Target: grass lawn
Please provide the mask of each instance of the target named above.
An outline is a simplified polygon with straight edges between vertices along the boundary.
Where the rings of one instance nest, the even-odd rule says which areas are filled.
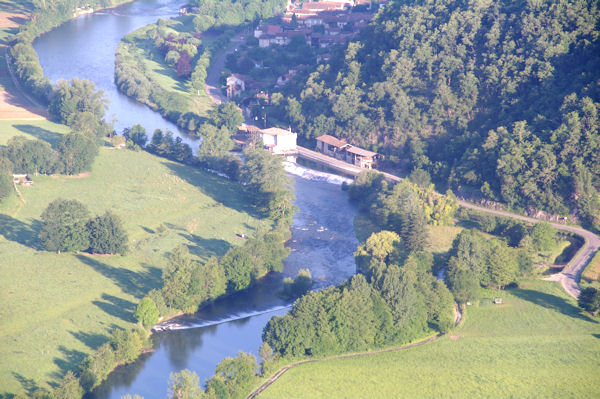
[[[504,300],[504,305],[468,306],[464,323],[446,336],[429,344],[403,351],[305,364],[291,369],[265,391],[259,398],[452,398],[585,398],[600,397],[600,385],[597,380],[600,375],[600,324],[579,312],[575,301],[563,291],[558,283],[533,280],[521,283],[521,288],[505,292],[484,291],[482,296],[490,298],[501,296]]]
[[[150,289],[159,286],[166,253],[181,243],[189,246],[192,253],[201,258],[223,254],[230,246],[242,243],[235,233],[250,232],[262,223],[247,206],[236,185],[222,178],[145,153],[102,147],[89,176],[81,178],[40,176],[33,176],[34,186],[20,188],[24,202],[14,195],[0,204],[0,352],[0,397],[7,392],[18,392],[29,386],[54,384],[68,369],[74,369],[84,356],[106,340],[107,332],[115,326],[132,325],[136,302]],[[110,210],[122,218],[129,237],[130,252],[125,256],[94,256],[70,253],[57,254],[41,250],[37,236],[40,226],[40,215],[49,203],[58,197],[81,200],[95,215]],[[0,125],[0,142],[6,142],[9,136],[22,130],[19,125],[33,126],[31,136],[39,137],[39,128],[50,142],[67,129],[46,122],[27,122]]]
[[[54,146],[62,134],[66,134],[70,131],[67,126],[59,124],[46,120],[27,120],[23,121],[15,120],[0,120],[0,145],[5,145],[10,138],[17,135],[24,136],[28,139],[40,139],[48,142]]]

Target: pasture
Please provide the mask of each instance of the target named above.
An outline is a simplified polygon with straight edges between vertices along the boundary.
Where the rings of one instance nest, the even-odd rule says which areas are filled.
[[[505,303],[501,305],[493,305],[487,300],[481,305],[468,306],[463,324],[438,340],[419,347],[401,351],[305,364],[291,369],[265,391],[259,398],[383,398],[387,397],[410,398],[479,398],[600,397],[600,387],[597,379],[600,374],[600,325],[597,320],[580,313],[575,301],[564,292],[558,283],[531,280],[522,283],[519,289],[507,291],[482,290],[482,297],[491,299],[500,295]]]
[[[13,195],[0,204],[0,302],[0,396],[56,383],[67,370],[75,369],[85,355],[105,341],[109,330],[116,326],[132,326],[136,302],[148,291],[160,285],[162,269],[166,266],[166,254],[179,244],[187,245],[193,255],[201,259],[214,255],[223,255],[230,246],[240,244],[242,240],[236,236],[241,232],[251,233],[256,227],[266,222],[256,218],[234,182],[146,153],[102,147],[90,173],[79,177],[55,176],[33,176],[34,186],[18,188],[23,198]],[[124,256],[93,256],[83,253],[52,253],[41,248],[37,237],[41,224],[40,215],[49,203],[59,197],[78,200],[87,205],[92,214],[101,214],[109,210],[121,217],[129,237],[129,252]],[[26,122],[8,126],[4,121],[0,127],[0,143],[5,143],[12,134],[28,130],[31,137],[40,137],[40,131],[49,142],[66,132],[65,127],[47,122]],[[16,125],[34,126],[25,129]]]

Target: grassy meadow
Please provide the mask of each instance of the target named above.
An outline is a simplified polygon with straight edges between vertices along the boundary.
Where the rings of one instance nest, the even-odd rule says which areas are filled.
[[[500,295],[505,302],[501,305],[476,305],[467,307],[464,323],[441,339],[422,346],[402,351],[325,361],[301,365],[289,370],[263,393],[260,398],[433,398],[584,398],[600,397],[600,385],[597,380],[600,375],[600,324],[579,312],[575,301],[564,292],[558,283],[533,280],[521,283],[520,288],[509,291],[482,290],[482,296],[490,299]]]
[[[0,356],[0,396],[55,383],[70,369],[74,369],[85,355],[105,341],[109,330],[116,326],[132,325],[136,302],[149,290],[159,286],[161,273],[166,264],[165,254],[179,244],[186,244],[192,253],[202,259],[212,255],[223,255],[230,246],[242,243],[236,234],[250,233],[263,222],[255,217],[235,184],[219,177],[142,152],[102,147],[88,176],[79,177],[53,176],[33,176],[34,186],[18,188],[23,198],[13,195],[0,204]],[[93,256],[82,253],[55,253],[44,251],[36,237],[41,226],[40,215],[49,203],[58,197],[81,200],[94,215],[109,210],[120,216],[128,233],[130,250],[126,256]],[[0,122],[0,143],[5,143],[11,135],[28,131],[27,135],[52,141],[67,131],[65,127],[45,121]]]

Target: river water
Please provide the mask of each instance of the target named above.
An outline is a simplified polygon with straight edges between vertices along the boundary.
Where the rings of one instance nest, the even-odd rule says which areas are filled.
[[[169,374],[186,368],[195,371],[203,381],[211,376],[218,362],[228,356],[235,356],[239,350],[256,354],[261,342],[262,329],[272,316],[284,314],[289,305],[274,294],[281,288],[282,277],[295,276],[300,268],[309,268],[318,288],[340,283],[355,273],[353,253],[358,244],[353,231],[353,221],[356,211],[339,185],[343,179],[297,166],[287,168],[294,182],[298,212],[295,216],[289,246],[291,254],[285,261],[284,272],[269,275],[249,291],[220,301],[194,315],[177,321],[178,329],[154,334],[155,352],[144,355],[133,364],[119,368],[109,376],[108,380],[86,397],[97,399],[118,399],[127,394],[139,394],[147,399],[165,397],[167,393]],[[140,0],[123,6],[74,19],[37,39],[34,45],[45,73],[53,81],[77,77],[91,80],[102,90],[110,101],[107,118],[114,121],[117,132],[136,123],[142,124],[150,133],[157,128],[168,128],[178,135],[182,135],[175,126],[148,108],[119,93],[114,83],[114,55],[120,39],[129,32],[157,20],[174,16],[185,1],[165,0]],[[184,137],[186,142],[196,147],[198,142]]]

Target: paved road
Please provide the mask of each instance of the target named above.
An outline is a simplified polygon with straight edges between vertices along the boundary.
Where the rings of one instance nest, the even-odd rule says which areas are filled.
[[[238,46],[241,40],[241,36],[245,33],[239,33],[230,40],[230,44],[226,48],[214,61],[209,67],[209,68],[205,82],[205,89],[214,104],[220,104],[228,101],[228,98],[221,93],[219,80],[221,72],[224,68],[227,55],[235,51],[236,46]]]

